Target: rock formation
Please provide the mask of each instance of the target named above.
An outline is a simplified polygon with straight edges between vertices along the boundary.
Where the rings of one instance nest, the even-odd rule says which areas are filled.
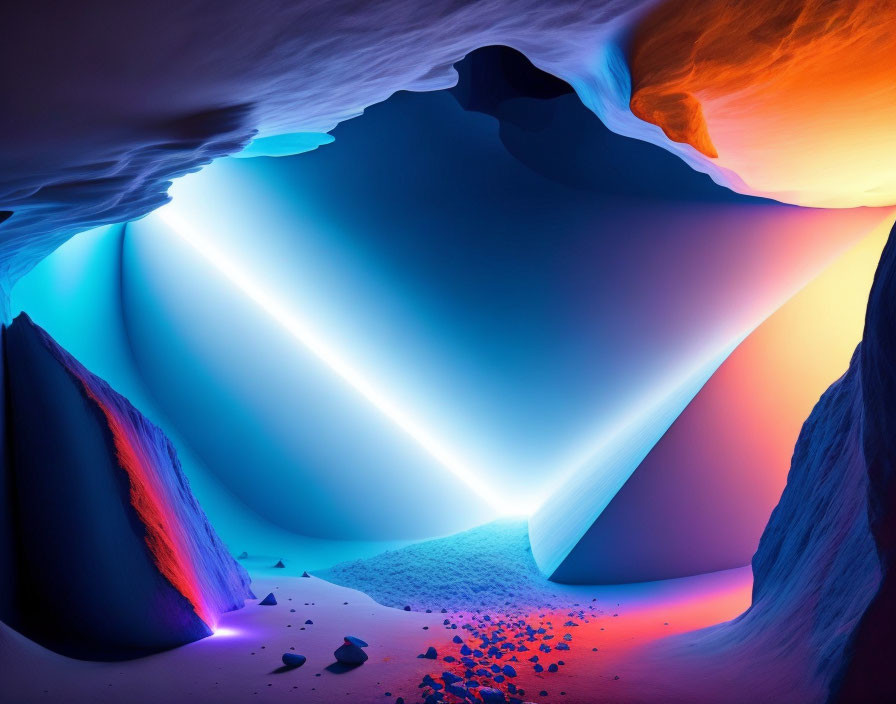
[[[163,433],[103,381],[88,371],[22,313],[4,332],[8,458],[2,512],[11,519],[5,528],[14,536],[9,563],[12,595],[0,617],[23,634],[60,653],[84,659],[124,659],[177,646],[210,635],[220,613],[241,607],[251,595],[248,575],[227,552],[193,496],[173,448]]]
[[[801,701],[827,700],[840,704],[894,701],[896,685],[889,672],[896,653],[891,627],[896,617],[896,482],[896,302],[896,230],[894,226],[877,271],[868,306],[863,339],[846,373],[824,394],[805,423],[797,442],[785,491],[764,532],[753,560],[754,580],[753,603],[737,620],[677,639],[690,658],[719,659],[727,669],[741,663],[767,662],[778,671],[765,674],[785,682],[780,691],[800,692]]]

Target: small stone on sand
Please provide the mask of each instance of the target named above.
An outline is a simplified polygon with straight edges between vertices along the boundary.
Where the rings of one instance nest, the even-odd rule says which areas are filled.
[[[368,658],[367,654],[359,647],[350,642],[346,642],[334,652],[334,656],[339,663],[350,665],[362,665]]]
[[[282,660],[285,666],[292,668],[296,668],[299,667],[305,663],[307,658],[303,655],[292,653],[284,653],[282,656]]]

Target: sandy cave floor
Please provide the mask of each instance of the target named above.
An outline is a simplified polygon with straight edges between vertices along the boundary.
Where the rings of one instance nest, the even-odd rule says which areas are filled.
[[[511,664],[517,675],[495,686],[523,689],[525,701],[562,702],[639,701],[649,694],[638,685],[637,651],[660,638],[731,619],[748,606],[752,574],[747,568],[692,578],[618,587],[570,587],[547,609],[510,616],[492,609],[425,613],[381,606],[365,594],[318,579],[284,575],[255,577],[253,587],[259,599],[273,591],[279,605],[262,607],[255,602],[222,618],[213,637],[167,652],[128,662],[98,663],[73,660],[51,653],[4,627],[0,632],[0,668],[4,703],[46,702],[270,702],[293,701],[308,703],[354,702],[423,701],[421,683],[428,674],[441,684],[441,673],[466,669],[459,659],[464,646],[473,648],[502,621],[515,624],[499,628],[531,646],[526,653],[505,653],[497,665]],[[346,671],[334,667],[333,652],[348,634],[367,640],[368,663]],[[552,646],[564,641],[569,650],[538,651],[543,634],[528,642],[525,627],[554,636]],[[293,670],[282,669],[281,654],[297,652],[309,658],[303,667]],[[438,653],[437,661],[416,657],[432,645]],[[549,666],[561,661],[555,673]],[[540,664],[528,660],[537,654]]]

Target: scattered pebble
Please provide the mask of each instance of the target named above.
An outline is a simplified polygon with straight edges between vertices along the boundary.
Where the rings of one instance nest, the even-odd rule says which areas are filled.
[[[282,660],[285,666],[292,668],[296,668],[302,666],[307,660],[306,656],[294,653],[284,653],[282,656]]]

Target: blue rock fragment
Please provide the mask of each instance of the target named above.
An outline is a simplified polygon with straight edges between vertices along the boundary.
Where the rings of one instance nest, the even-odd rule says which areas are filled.
[[[273,593],[269,593],[264,599],[259,602],[259,605],[271,606],[272,605],[277,605],[277,601]]]
[[[334,651],[334,656],[338,663],[356,666],[364,663],[369,658],[362,648],[352,643],[346,642]]]
[[[360,648],[368,647],[368,643],[361,639],[354,636],[345,636],[344,639],[345,643],[352,644]]]
[[[302,666],[307,660],[306,656],[294,653],[284,653],[282,656],[282,660],[285,666],[292,668],[296,668]]]
[[[445,691],[450,694],[461,699],[467,699],[470,694],[466,688],[461,684],[446,684]]]
[[[505,704],[506,700],[505,695],[499,690],[487,687],[483,687],[478,690],[481,698],[484,704]]]

